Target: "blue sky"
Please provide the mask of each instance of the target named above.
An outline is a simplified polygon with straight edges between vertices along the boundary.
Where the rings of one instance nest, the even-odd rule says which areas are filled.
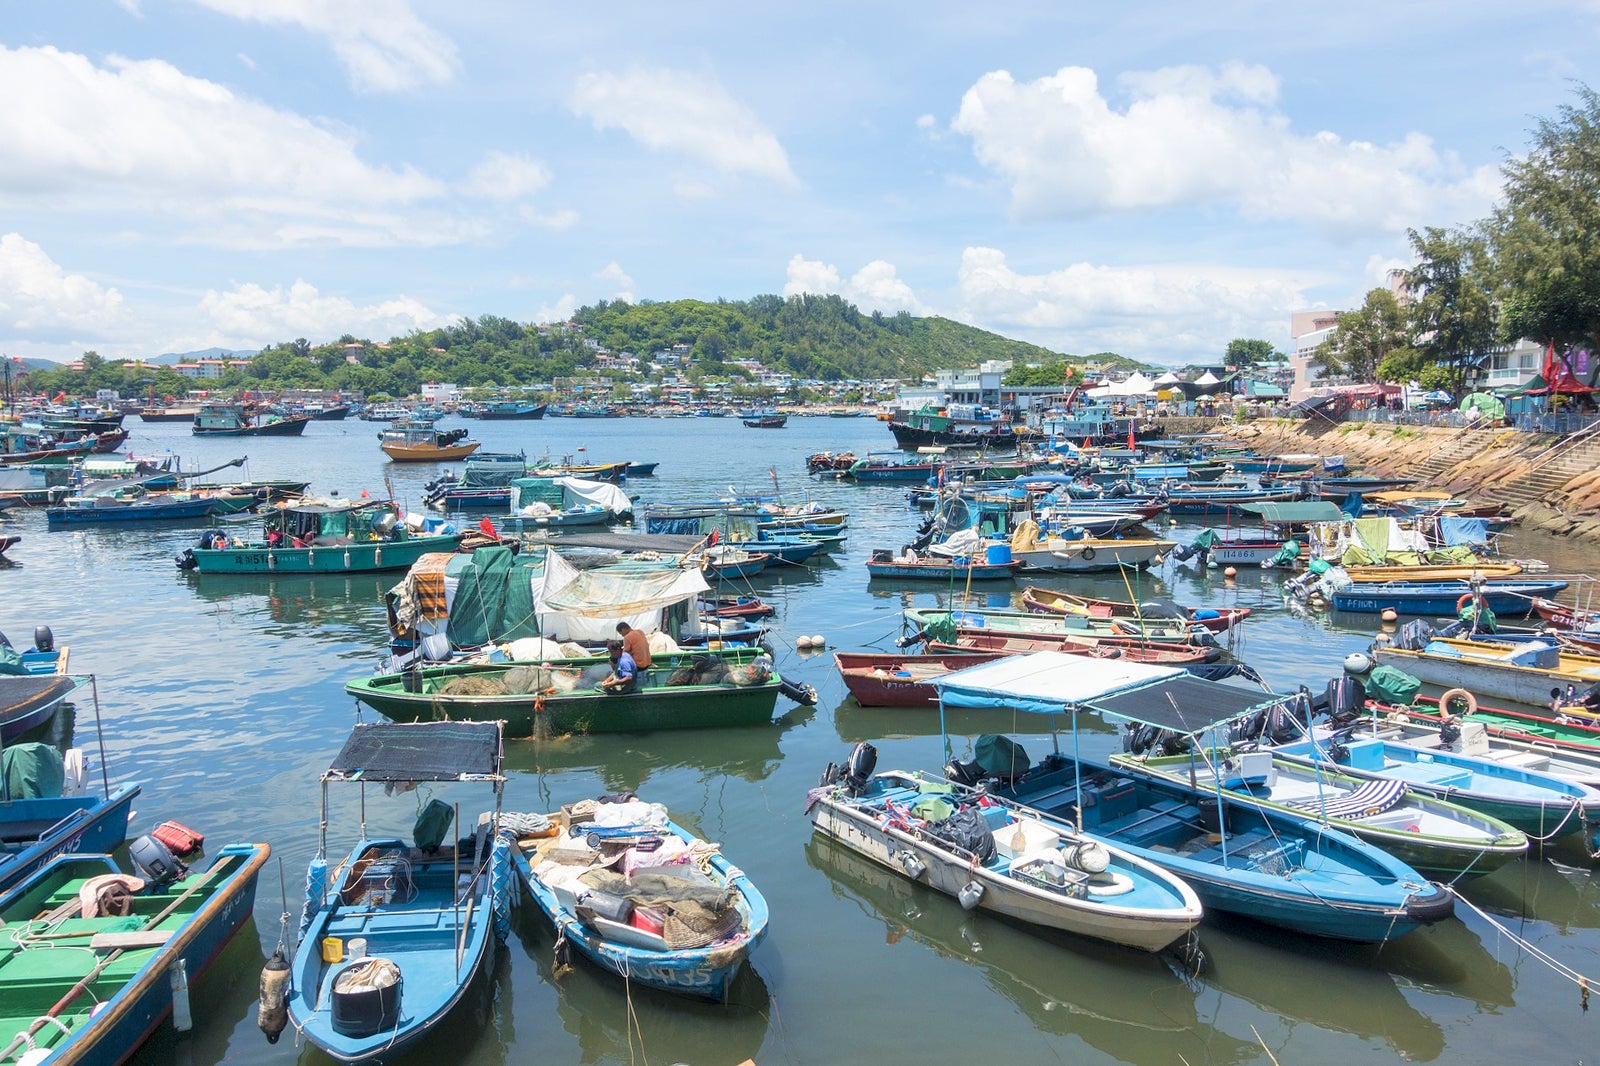
[[[1525,149],[1533,123],[1572,101],[1575,80],[1599,86],[1600,3],[1583,2],[1185,3],[551,4],[529,0],[78,0],[7,4],[0,42],[0,354],[67,360],[91,349],[111,359],[352,335],[380,340],[470,315],[550,322],[597,300],[740,299],[762,293],[839,293],[867,310],[937,314],[1076,355],[1108,350],[1159,363],[1206,361],[1240,335],[1287,345],[1292,310],[1350,306],[1407,257],[1406,228],[1452,226],[1486,216],[1499,192],[1502,160]]]

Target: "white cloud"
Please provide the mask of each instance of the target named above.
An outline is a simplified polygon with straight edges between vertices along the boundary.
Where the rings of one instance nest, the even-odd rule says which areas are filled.
[[[520,155],[491,150],[458,187],[466,195],[498,200],[513,200],[526,198],[549,184],[551,177],[549,170],[541,162]]]
[[[1304,285],[1279,273],[1270,274],[1191,266],[1120,268],[1080,263],[1043,274],[1023,274],[1012,270],[1001,250],[970,246],[963,253],[958,275],[956,317],[1008,335],[1020,336],[1054,349],[1080,355],[1109,350],[1137,358],[1169,362],[1219,356],[1234,337],[1259,337],[1286,344],[1289,313],[1307,305]]]
[[[24,333],[69,329],[84,335],[95,335],[126,320],[123,298],[116,288],[105,288],[81,274],[69,274],[46,253],[41,246],[15,233],[0,235],[0,315],[11,332]]]
[[[194,0],[209,9],[238,19],[263,23],[293,25],[323,37],[345,67],[352,86],[359,91],[387,92],[450,82],[459,66],[455,44],[423,23],[415,16],[407,0]]]
[[[565,293],[552,305],[541,305],[535,312],[534,319],[535,323],[563,323],[569,321],[572,315],[579,305],[577,298],[574,294]]]
[[[1401,230],[1421,216],[1465,220],[1486,211],[1498,188],[1498,173],[1492,166],[1470,170],[1419,132],[1387,145],[1345,140],[1333,132],[1297,133],[1277,107],[1278,78],[1264,68],[1232,63],[1215,70],[1188,66],[1124,75],[1119,82],[1130,100],[1121,112],[1101,93],[1095,71],[1070,66],[1033,82],[1018,82],[1005,70],[985,74],[965,93],[951,129],[971,137],[978,161],[1011,183],[1014,213],[1029,219],[1178,207],[1231,206],[1246,218],[1299,220],[1342,234]]]
[[[177,239],[236,246],[271,247],[317,242],[380,246],[456,241],[481,235],[487,224],[444,217],[403,217],[396,212],[446,195],[445,184],[410,167],[376,168],[359,159],[352,134],[237,96],[222,85],[186,75],[167,63],[111,57],[104,65],[52,48],[0,49],[0,97],[30,100],[28,108],[0,108],[0,207],[35,206],[54,210],[146,212],[179,218],[192,229]]]
[[[866,311],[879,311],[892,314],[903,310],[916,314],[924,313],[922,305],[909,285],[898,277],[894,266],[882,260],[876,260],[865,265],[847,281],[842,281],[837,267],[831,264],[806,259],[797,253],[789,262],[783,294],[787,296],[802,294],[838,295]]]
[[[679,153],[706,163],[723,172],[769,178],[788,188],[799,186],[779,139],[759,121],[753,112],[714,81],[688,72],[668,69],[636,69],[626,74],[592,73],[580,77],[569,100],[573,112],[590,119],[598,131],[617,127],[650,149]]]
[[[597,279],[607,283],[612,289],[613,294],[611,298],[629,303],[635,302],[635,281],[614,261],[593,275]]]
[[[328,338],[349,334],[384,338],[442,326],[453,320],[406,296],[362,306],[340,297],[322,295],[315,286],[299,279],[287,288],[277,286],[269,289],[254,283],[242,283],[226,291],[208,290],[197,309],[212,328],[215,342],[239,347],[258,346],[291,337]]]

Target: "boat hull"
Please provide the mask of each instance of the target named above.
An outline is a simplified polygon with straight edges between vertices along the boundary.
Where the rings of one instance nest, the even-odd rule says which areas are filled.
[[[853,653],[838,652],[834,656],[837,667],[850,695],[863,707],[929,707],[937,703],[937,692],[929,681],[951,671],[978,665],[1002,657],[1004,652],[947,653],[922,655]]]
[[[1020,564],[1015,561],[997,564],[975,564],[966,566],[937,563],[903,563],[870,561],[866,563],[870,579],[953,581],[958,582],[1012,580]]]
[[[465,459],[480,447],[479,441],[446,446],[393,444],[387,443],[381,445],[381,449],[393,462],[447,462]]]
[[[1402,614],[1415,614],[1442,617],[1457,615],[1461,597],[1473,593],[1473,587],[1464,581],[1454,584],[1406,583],[1402,582],[1354,584],[1332,592],[1331,601],[1334,609],[1355,613],[1379,613],[1386,609],[1393,609]],[[1491,582],[1477,587],[1477,592],[1493,612],[1504,617],[1524,617],[1530,612],[1534,598],[1550,595],[1566,587],[1566,581],[1546,582]]]
[[[173,502],[159,501],[126,505],[116,505],[99,507],[53,506],[46,509],[47,524],[51,527],[93,524],[113,524],[183,520],[203,517],[215,511],[219,501],[213,497]]]
[[[9,829],[29,822],[48,828],[20,849],[0,855],[0,890],[8,889],[56,856],[72,852],[112,852],[126,840],[132,802],[142,789],[138,784],[122,786],[102,801],[89,796],[24,799],[0,803],[0,828]]]
[[[222,549],[192,549],[198,573],[259,574],[289,574],[352,573],[407,569],[427,553],[455,551],[459,540],[454,534],[411,538],[404,540],[298,548],[269,548],[262,544]]]

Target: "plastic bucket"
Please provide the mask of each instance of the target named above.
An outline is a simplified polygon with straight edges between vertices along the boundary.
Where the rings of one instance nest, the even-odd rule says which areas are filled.
[[[986,560],[989,565],[1002,565],[1012,563],[1012,554],[1010,546],[1006,544],[997,544],[986,547]]]
[[[343,960],[344,952],[344,944],[342,939],[337,937],[326,937],[321,942],[321,957],[324,963],[333,964]]]

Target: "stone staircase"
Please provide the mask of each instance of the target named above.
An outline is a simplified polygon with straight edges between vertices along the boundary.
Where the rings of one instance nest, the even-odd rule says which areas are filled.
[[[1499,487],[1499,495],[1514,511],[1529,505],[1537,505],[1559,509],[1562,503],[1560,489],[1578,476],[1600,468],[1600,439],[1591,437],[1556,445],[1543,457],[1536,460],[1533,469]]]

